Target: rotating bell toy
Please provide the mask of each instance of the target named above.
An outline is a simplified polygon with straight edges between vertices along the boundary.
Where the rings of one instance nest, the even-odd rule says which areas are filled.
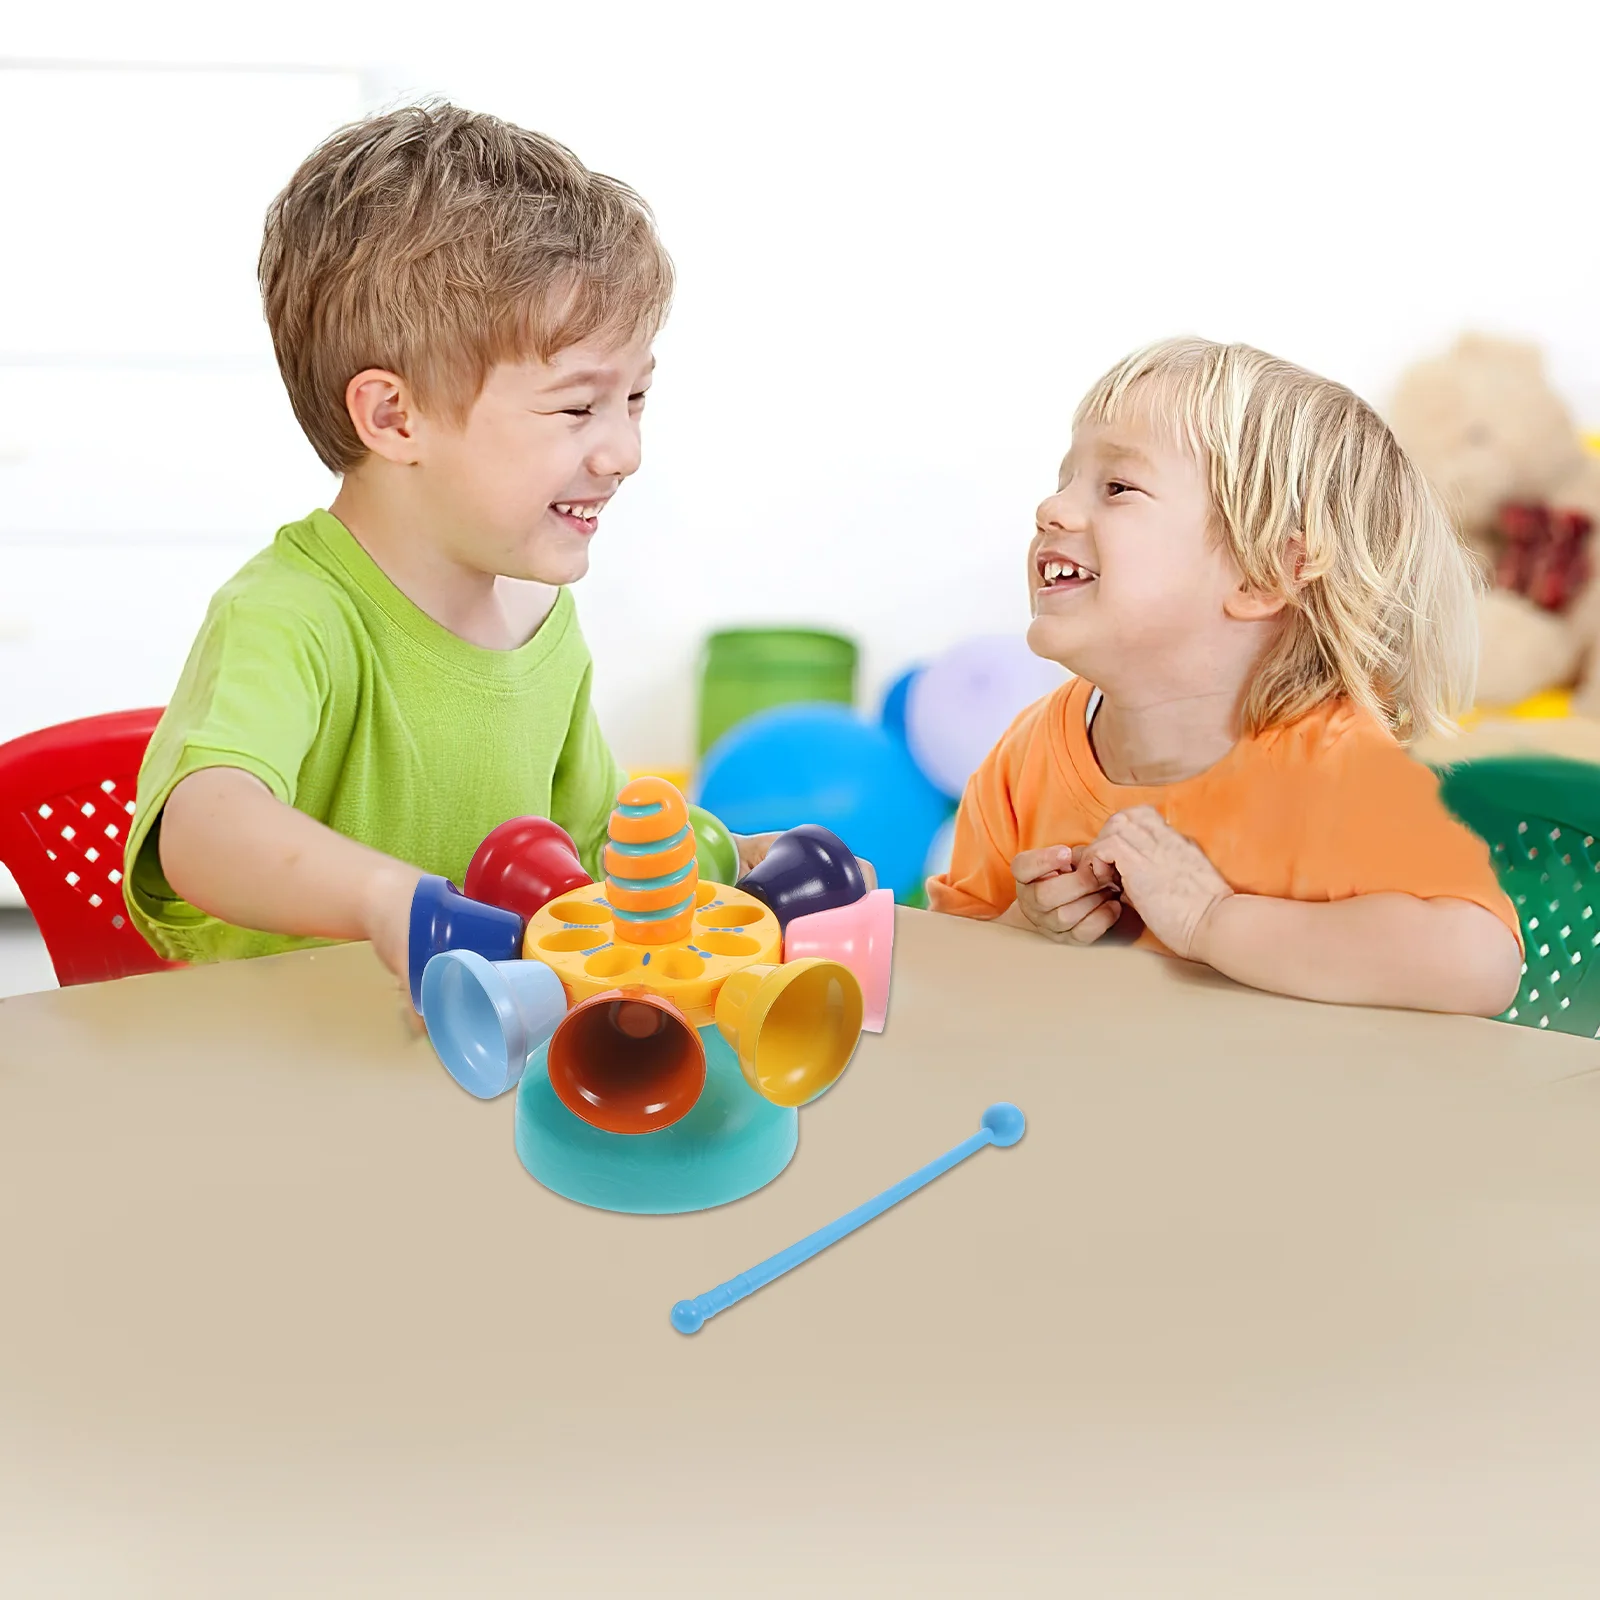
[[[610,817],[601,883],[590,881],[567,834],[543,818],[514,819],[492,832],[472,859],[465,895],[441,877],[421,881],[412,907],[411,988],[441,1062],[461,1086],[482,1099],[517,1089],[516,1144],[524,1165],[544,1186],[586,1205],[627,1212],[682,1212],[725,1203],[763,1186],[787,1166],[797,1144],[797,1109],[825,1092],[847,1068],[862,1031],[884,1027],[892,965],[893,905],[889,890],[867,893],[859,862],[827,829],[804,827],[780,836],[763,862],[733,886],[702,880],[700,862],[734,856],[720,841],[706,848],[715,819],[693,814],[676,788],[662,778],[643,777],[625,786]]]

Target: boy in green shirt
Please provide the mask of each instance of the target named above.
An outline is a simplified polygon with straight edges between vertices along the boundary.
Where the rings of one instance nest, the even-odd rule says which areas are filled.
[[[302,166],[268,212],[259,273],[276,356],[298,420],[341,486],[330,508],[288,526],[217,595],[140,774],[125,891],[132,919],[160,954],[188,962],[261,955],[323,941],[368,939],[403,985],[412,892],[424,872],[461,882],[474,848],[498,824],[523,813],[551,816],[574,837],[587,871],[598,879],[607,819],[624,778],[601,735],[590,702],[592,667],[567,586],[584,575],[602,508],[640,462],[640,418],[653,364],[651,344],[669,303],[673,270],[642,200],[542,136],[449,106],[419,106],[375,117],[334,134]],[[742,869],[765,854],[763,840],[739,840]]]

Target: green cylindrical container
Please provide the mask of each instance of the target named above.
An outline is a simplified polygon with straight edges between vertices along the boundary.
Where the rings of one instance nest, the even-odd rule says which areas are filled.
[[[815,701],[854,705],[858,654],[857,645],[847,638],[816,629],[724,630],[708,638],[702,660],[697,753],[702,757],[729,728],[760,711],[786,704]]]

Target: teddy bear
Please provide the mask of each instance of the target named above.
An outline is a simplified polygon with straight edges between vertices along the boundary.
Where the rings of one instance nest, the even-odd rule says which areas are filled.
[[[1401,446],[1444,498],[1466,543],[1478,556],[1491,583],[1480,602],[1479,704],[1512,706],[1545,689],[1574,686],[1572,710],[1600,717],[1600,584],[1593,577],[1587,543],[1600,517],[1600,457],[1587,448],[1565,404],[1548,381],[1542,353],[1528,342],[1467,332],[1447,351],[1419,362],[1404,374],[1392,397],[1387,418]]]

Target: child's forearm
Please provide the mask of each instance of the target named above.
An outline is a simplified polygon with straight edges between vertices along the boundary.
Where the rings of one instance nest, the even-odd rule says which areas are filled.
[[[1513,1001],[1520,980],[1521,956],[1511,931],[1486,908],[1460,900],[1426,900],[1403,894],[1372,894],[1324,904],[1233,893],[1217,903],[1202,924],[1193,955],[1238,982],[1269,991],[1322,1001],[1495,1016]]]
[[[238,769],[218,768],[195,773],[177,786],[163,810],[159,847],[163,871],[174,892],[203,912],[240,927],[300,937],[353,941],[373,938],[375,930],[414,889],[421,872],[347,838],[278,800],[258,779]]]

